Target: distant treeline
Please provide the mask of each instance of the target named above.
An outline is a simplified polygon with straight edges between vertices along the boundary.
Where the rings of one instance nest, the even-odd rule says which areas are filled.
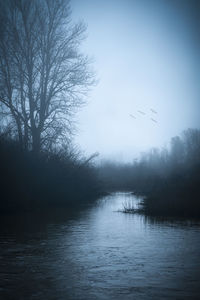
[[[45,209],[48,207],[65,207],[70,210],[78,208],[93,200],[105,192],[109,192],[123,190],[133,191],[136,195],[140,195],[144,196],[143,208],[145,213],[152,215],[169,216],[189,216],[200,217],[200,130],[196,129],[189,129],[183,132],[181,136],[173,137],[169,149],[153,149],[147,153],[143,153],[140,159],[136,160],[131,164],[124,164],[108,162],[104,162],[99,167],[94,167],[90,159],[84,159],[68,148],[61,148],[56,151],[42,151],[36,155],[33,151],[23,150],[19,143],[13,139],[9,139],[5,134],[0,135],[0,165],[1,169],[0,188],[0,212],[31,211],[37,209]]]
[[[69,209],[77,209],[82,205],[87,203],[96,197],[101,193],[96,171],[92,165],[89,159],[80,159],[80,155],[76,155],[72,152],[62,149],[53,152],[43,151],[36,155],[31,151],[24,150],[20,147],[19,143],[6,137],[3,133],[0,137],[0,170],[1,174],[0,183],[0,212],[30,211],[37,209],[57,206],[65,207]]]
[[[131,164],[116,164],[108,162],[103,163],[99,168],[99,175],[108,190],[132,190],[135,194],[145,196],[144,205],[144,211],[149,214],[153,215],[176,216],[195,216],[200,217],[200,129],[188,129],[180,135],[171,139],[170,149],[153,149],[147,153],[142,154],[140,159]]]

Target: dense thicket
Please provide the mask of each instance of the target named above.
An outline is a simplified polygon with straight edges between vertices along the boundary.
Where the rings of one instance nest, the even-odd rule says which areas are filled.
[[[69,209],[75,208],[77,209],[83,204],[85,204],[99,195],[100,191],[100,187],[97,178],[96,172],[89,160],[80,159],[70,153],[63,150],[56,153],[42,152],[36,156],[33,152],[22,150],[18,142],[0,136],[0,163],[1,169],[0,192],[0,211],[16,211],[33,210],[39,208],[45,208],[55,206],[64,206]]]
[[[145,196],[144,205],[145,212],[149,214],[160,215],[200,216],[200,130],[196,129],[189,129],[183,132],[181,136],[173,137],[171,141],[170,149],[153,149],[148,153],[142,155],[140,159],[131,164],[124,165],[107,163],[103,164],[99,170],[102,180],[107,185],[107,189],[133,190],[136,194]]]

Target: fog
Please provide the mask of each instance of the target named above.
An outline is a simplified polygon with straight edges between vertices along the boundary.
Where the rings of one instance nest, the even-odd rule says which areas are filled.
[[[199,53],[200,48],[199,31],[200,26],[199,21],[200,1],[186,1],[182,0],[166,1],[127,0],[123,1],[115,1],[71,0],[72,16],[74,20],[83,20],[88,26],[87,31],[88,35],[81,49],[94,59],[94,67],[97,73],[98,84],[92,90],[88,99],[88,105],[84,107],[78,116],[78,132],[75,141],[87,155],[98,151],[101,158],[110,158],[122,161],[131,161],[142,152],[152,147],[159,147],[166,146],[172,136],[176,136],[184,129],[195,127],[199,128],[199,111],[200,107],[199,96],[199,84],[200,66]],[[137,111],[144,111],[144,115]]]
[[[199,98],[200,58],[200,0],[27,0],[0,0],[0,229],[0,299],[120,300],[137,299],[200,299],[200,262],[199,258],[200,240],[200,126],[199,117],[200,105]]]

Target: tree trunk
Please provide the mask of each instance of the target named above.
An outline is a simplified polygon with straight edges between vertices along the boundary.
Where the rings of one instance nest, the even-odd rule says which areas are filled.
[[[32,149],[33,153],[38,154],[39,154],[39,153],[41,149],[41,132],[37,129],[39,128],[35,128],[32,132]]]
[[[21,148],[23,149],[23,138],[22,133],[21,122],[20,121],[16,116],[15,121],[16,119],[17,128],[19,143]]]

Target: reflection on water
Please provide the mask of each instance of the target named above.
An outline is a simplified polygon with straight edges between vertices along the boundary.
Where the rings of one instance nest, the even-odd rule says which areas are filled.
[[[5,220],[1,220],[0,247],[0,299],[87,299],[200,299],[200,238],[199,231],[200,227],[198,222],[165,220],[148,218],[140,214],[124,214],[116,211],[122,209],[122,203],[129,200],[134,201],[136,205],[140,201],[130,194],[117,193],[99,200],[98,204],[72,217],[67,216],[58,211],[51,215],[46,214],[46,219],[28,215],[22,218],[11,216]]]

